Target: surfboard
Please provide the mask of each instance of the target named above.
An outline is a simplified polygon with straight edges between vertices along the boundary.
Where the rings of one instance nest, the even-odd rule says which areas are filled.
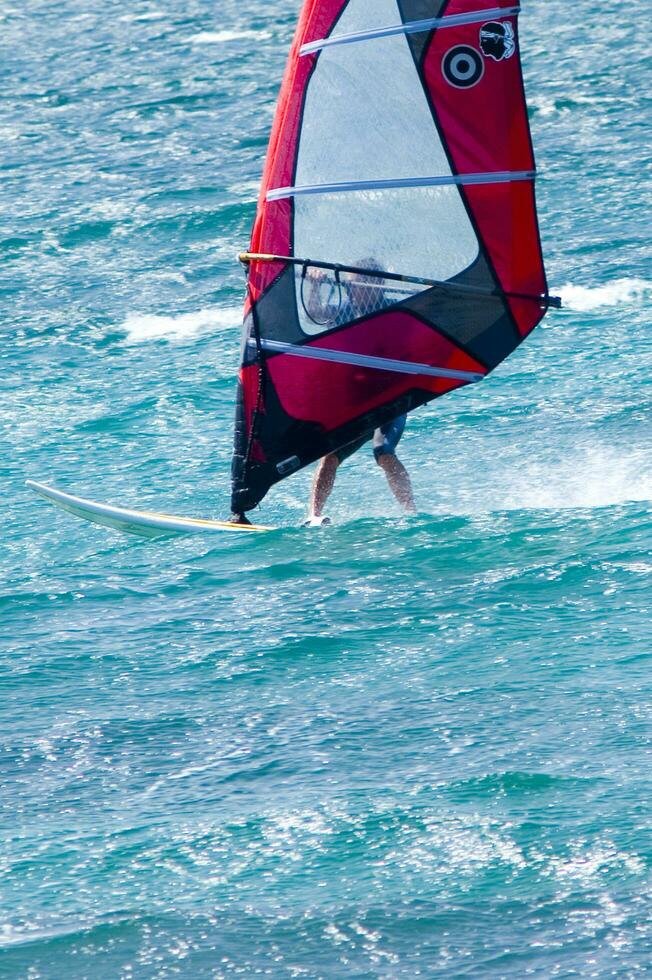
[[[256,525],[237,525],[229,522],[206,519],[197,519],[118,507],[97,502],[70,494],[31,480],[26,480],[26,486],[60,509],[64,510],[83,520],[114,529],[118,531],[150,538],[173,535],[222,532],[239,533],[247,532],[258,533],[274,530],[274,528]]]

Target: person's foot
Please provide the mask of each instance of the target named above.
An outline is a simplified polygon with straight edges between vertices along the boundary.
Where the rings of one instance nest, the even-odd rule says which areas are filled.
[[[332,523],[331,519],[326,516],[319,516],[311,515],[300,525],[304,528],[318,528],[331,525]]]
[[[244,513],[238,514],[232,513],[228,520],[228,523],[233,524],[240,525],[249,526],[252,524],[245,515]]]

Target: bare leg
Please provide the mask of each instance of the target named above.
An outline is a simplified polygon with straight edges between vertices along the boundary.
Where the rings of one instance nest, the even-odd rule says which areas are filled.
[[[389,486],[396,499],[407,513],[416,513],[415,505],[410,477],[401,461],[393,454],[386,453],[379,456],[377,462],[386,475]]]
[[[337,455],[329,454],[321,459],[316,470],[312,489],[310,505],[310,517],[320,517],[333,488],[339,461]]]

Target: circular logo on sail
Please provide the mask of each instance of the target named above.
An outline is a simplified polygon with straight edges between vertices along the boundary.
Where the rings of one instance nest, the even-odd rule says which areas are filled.
[[[459,45],[450,49],[443,58],[442,65],[442,71],[448,83],[457,88],[468,88],[477,84],[481,79],[484,73],[484,64],[482,58],[477,50],[467,45]]]
[[[513,27],[510,23],[488,22],[480,28],[480,46],[485,57],[491,58],[496,61],[500,61],[512,57],[515,52],[516,46]]]

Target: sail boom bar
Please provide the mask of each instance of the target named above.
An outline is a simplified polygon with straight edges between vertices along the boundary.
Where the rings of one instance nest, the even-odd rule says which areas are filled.
[[[307,56],[328,47],[406,34],[422,33],[436,29],[485,22],[518,15],[520,11],[520,6],[512,6],[508,8],[496,8],[410,22],[367,31],[356,32],[318,40],[303,45],[300,50],[300,56]]]
[[[282,263],[309,268],[314,268],[356,275],[445,289],[466,294],[496,298],[504,297],[533,301],[547,307],[562,308],[562,301],[560,297],[547,294],[538,295],[511,291],[495,290],[453,281],[444,281],[378,270],[308,259],[262,253],[242,252],[238,257],[240,262],[246,265],[252,262]]]
[[[482,381],[484,374],[434,367],[429,365],[330,349],[298,345],[270,340],[260,339],[260,346],[263,350],[273,353],[280,353],[323,361],[345,364],[405,374],[436,377],[472,383]],[[248,346],[253,349],[258,349],[258,342],[253,338],[248,341]]]
[[[267,201],[274,201],[292,197],[321,194],[370,191],[441,186],[456,186],[507,183],[517,181],[530,181],[535,179],[537,173],[531,169],[527,171],[512,171],[466,174],[454,174],[439,176],[337,182],[314,185],[302,185],[273,188],[267,192]]]

